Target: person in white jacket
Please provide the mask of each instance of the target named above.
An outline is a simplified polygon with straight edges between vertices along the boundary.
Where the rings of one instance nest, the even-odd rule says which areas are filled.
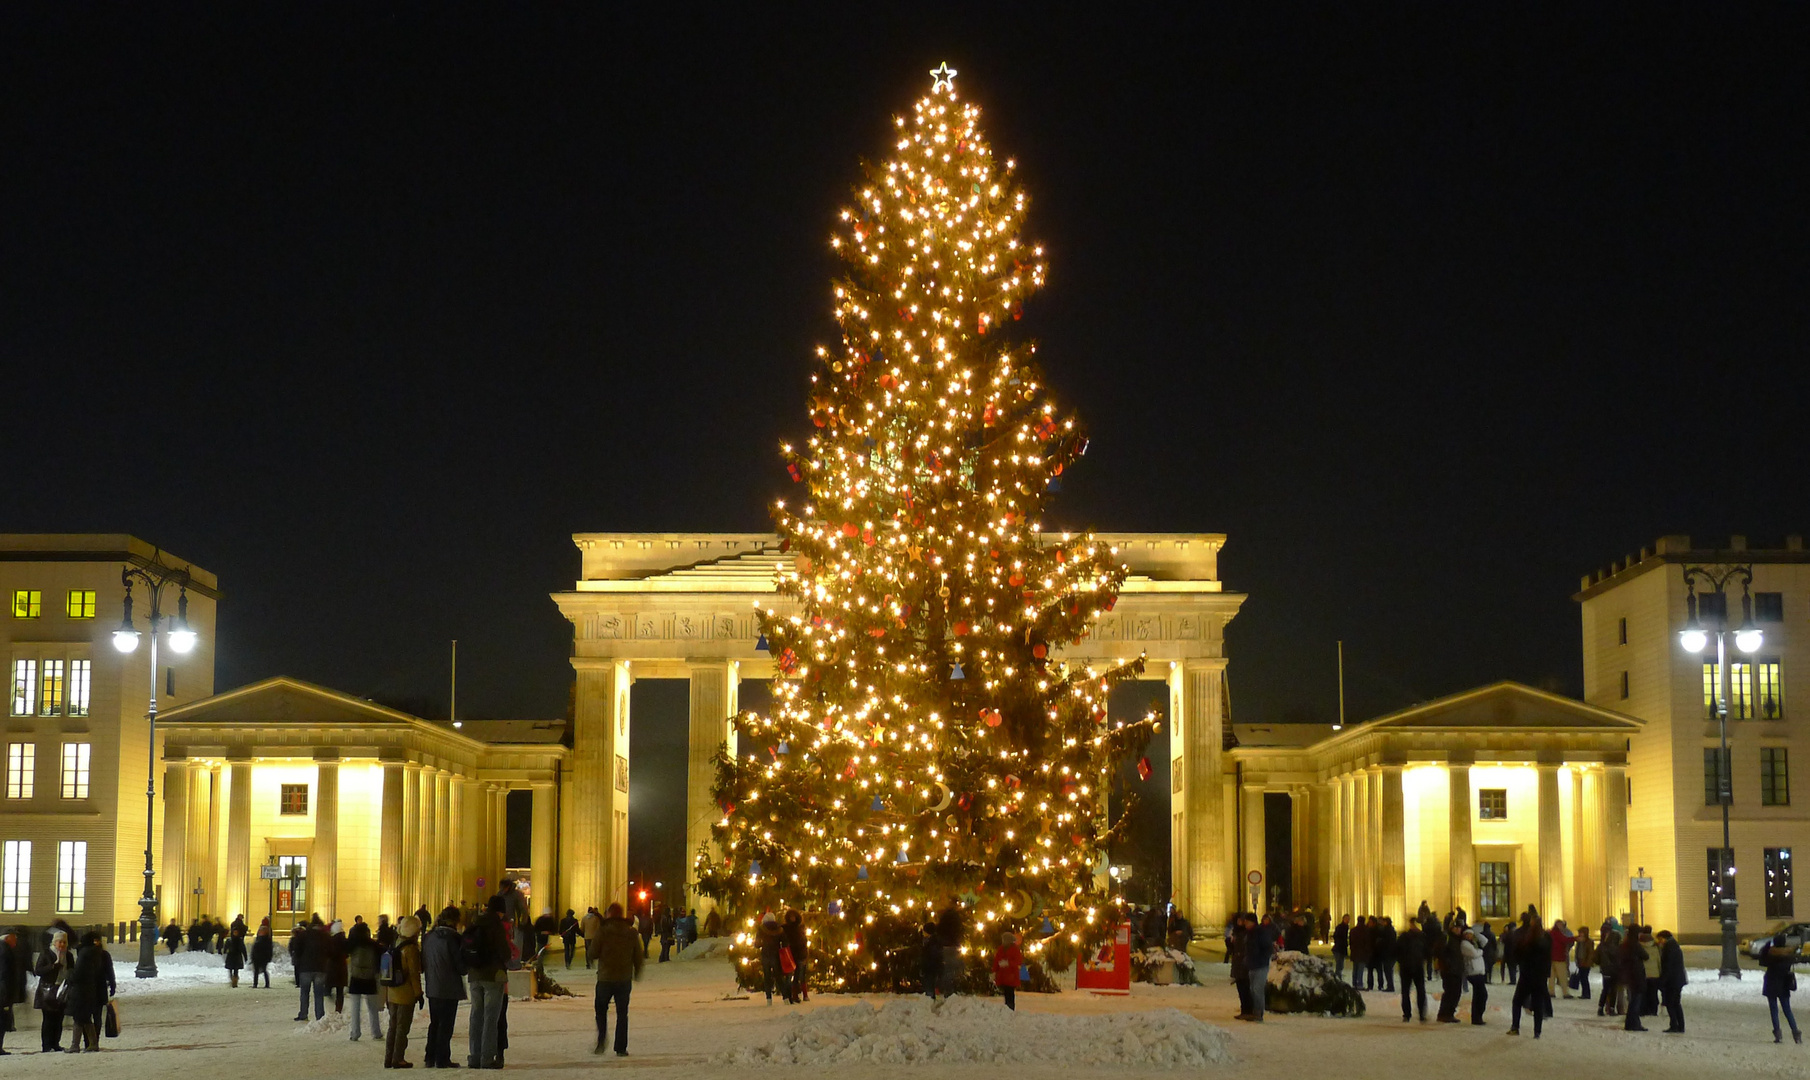
[[[1488,970],[1482,945],[1476,931],[1466,928],[1461,939],[1461,948],[1466,967],[1466,976],[1471,988],[1471,1025],[1482,1026],[1484,1013],[1488,998],[1487,983]]]

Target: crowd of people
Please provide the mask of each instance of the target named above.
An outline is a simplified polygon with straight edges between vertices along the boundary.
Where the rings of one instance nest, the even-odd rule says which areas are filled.
[[[1625,1031],[1647,1031],[1644,1020],[1666,1010],[1666,1034],[1686,1031],[1682,991],[1688,980],[1682,947],[1671,932],[1606,918],[1594,939],[1588,926],[1573,933],[1562,918],[1547,926],[1534,906],[1494,930],[1485,919],[1472,924],[1462,908],[1437,916],[1425,901],[1399,930],[1390,916],[1344,916],[1333,926],[1330,910],[1235,915],[1224,933],[1228,960],[1240,1000],[1239,1020],[1261,1022],[1265,1011],[1265,988],[1276,951],[1307,952],[1315,939],[1329,945],[1336,979],[1345,980],[1348,962],[1352,988],[1401,995],[1402,1020],[1428,1022],[1428,983],[1437,979],[1437,1023],[1460,1023],[1458,1012],[1468,993],[1470,1024],[1483,1026],[1490,985],[1498,979],[1513,987],[1507,1035],[1521,1035],[1523,1015],[1532,1018],[1533,1038],[1539,1038],[1555,998],[1593,1000],[1592,973],[1600,980],[1595,996],[1598,1016],[1621,1016]],[[1791,966],[1801,958],[1801,945],[1778,936],[1759,958],[1765,970],[1761,991],[1770,1004],[1774,1042],[1782,1042],[1781,1015],[1797,1043],[1803,1040],[1789,1002],[1797,983]]]

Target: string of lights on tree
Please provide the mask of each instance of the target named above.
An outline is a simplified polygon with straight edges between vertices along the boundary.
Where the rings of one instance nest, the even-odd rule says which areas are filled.
[[[778,671],[771,711],[734,717],[737,753],[718,755],[716,852],[698,852],[699,887],[746,921],[737,948],[746,972],[752,931],[761,913],[787,905],[812,911],[814,981],[829,988],[898,989],[894,946],[954,897],[966,904],[971,931],[990,944],[1003,926],[1029,930],[1028,952],[1048,960],[1098,938],[1112,920],[1103,864],[1131,809],[1108,821],[1108,783],[1117,766],[1143,750],[1158,722],[1109,720],[1110,687],[1142,671],[1142,660],[1106,670],[1065,665],[1055,654],[1113,606],[1126,573],[1114,549],[1090,533],[1045,535],[1043,506],[1088,446],[1077,418],[1056,406],[1034,361],[1036,346],[1017,332],[1025,299],[1046,281],[1044,249],[1020,239],[1028,202],[1011,161],[997,162],[979,127],[980,108],[959,99],[946,63],[910,114],[898,117],[890,158],[871,166],[828,240],[847,266],[832,295],[840,345],[819,348],[809,396],[810,436],[780,449],[798,493],[773,509],[787,562],[777,592],[796,601],[795,611],[761,610],[762,641]]]

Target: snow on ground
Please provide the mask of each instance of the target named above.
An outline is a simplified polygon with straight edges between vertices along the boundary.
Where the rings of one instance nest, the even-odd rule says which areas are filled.
[[[1079,1016],[1011,1012],[999,999],[959,998],[935,1004],[924,996],[885,1001],[877,1008],[864,1002],[840,1007],[823,1007],[792,1017],[780,1037],[772,1043],[719,1054],[712,1062],[731,1065],[992,1064],[1071,1066],[1160,1067],[1217,1065],[1229,1061],[1228,1033],[1174,1009]]]
[[[1133,1025],[1129,1015],[1175,1013],[1226,1031],[1228,1060],[1209,1068],[1213,1080],[1297,1080],[1305,1074],[1335,1075],[1342,1080],[1445,1080],[1476,1065],[1505,1076],[1583,1075],[1608,1080],[1681,1080],[1810,1077],[1810,1046],[1774,1045],[1757,971],[1737,983],[1718,980],[1695,962],[1685,1000],[1688,1034],[1623,1033],[1618,1019],[1596,1017],[1593,1001],[1560,1000],[1541,1040],[1505,1038],[1511,990],[1491,983],[1485,1026],[1401,1023],[1398,995],[1367,993],[1368,1016],[1348,1019],[1273,1015],[1263,1024],[1237,1023],[1237,1001],[1223,964],[1198,963],[1204,987],[1135,987],[1128,997],[1110,998],[1078,993],[1020,995],[1018,1015],[1008,1016],[998,999],[957,1000],[950,1012],[970,1015],[977,1026],[965,1037],[983,1046],[1008,1037],[1021,1024],[1049,1043],[1052,1053],[1029,1066],[1040,1076],[1060,1066],[1064,1080],[1173,1079],[1181,1070],[1158,1064],[1100,1064],[1125,1057],[1125,1043],[1103,1038],[1091,1049],[1063,1041],[1076,1024]],[[806,1028],[836,1028],[838,1021],[813,1016],[857,1007],[873,1015],[913,1003],[878,995],[815,995],[805,1006],[767,1005],[763,995],[736,995],[727,959],[707,956],[690,962],[651,963],[632,993],[630,1058],[592,1057],[594,975],[579,965],[552,970],[578,997],[510,1004],[508,1070],[530,1080],[570,1080],[578,1069],[634,1080],[747,1080],[752,1066],[738,1063]],[[383,1045],[370,1037],[351,1043],[344,1016],[331,1019],[311,1036],[295,1037],[310,1025],[294,1022],[298,997],[282,955],[270,989],[229,988],[217,955],[159,954],[160,979],[141,982],[132,977],[135,949],[115,947],[124,1031],[103,1053],[78,1059],[83,1080],[235,1080],[283,1073],[351,1077],[377,1074]],[[905,1063],[860,1059],[861,1080],[1001,1080],[1001,1065],[992,1061]],[[36,1053],[39,1016],[21,1005],[17,1033],[6,1037],[5,1079],[63,1077],[76,1063]],[[791,1080],[840,1080],[852,1074],[848,1065],[830,1061],[756,1070]],[[427,1019],[417,1013],[408,1056],[419,1068]],[[464,1054],[466,1010],[461,1008],[453,1048]],[[1800,1013],[1810,1023],[1810,995],[1799,995]],[[1057,1035],[1043,1035],[1042,1022],[1057,1024]]]

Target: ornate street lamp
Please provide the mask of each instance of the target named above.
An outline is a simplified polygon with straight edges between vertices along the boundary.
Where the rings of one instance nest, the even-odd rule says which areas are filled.
[[[1688,566],[1682,571],[1687,589],[1687,620],[1678,637],[1684,651],[1699,655],[1708,645],[1710,632],[1715,635],[1717,662],[1715,697],[1720,747],[1718,758],[1717,795],[1721,808],[1723,839],[1721,865],[1715,886],[1721,922],[1722,950],[1719,977],[1741,979],[1737,933],[1737,900],[1730,894],[1735,868],[1730,836],[1731,770],[1727,729],[1730,676],[1727,660],[1727,638],[1732,634],[1737,649],[1750,655],[1763,645],[1763,634],[1753,620],[1750,587],[1753,579],[1750,564],[1718,567]],[[1725,586],[1736,579],[1742,587],[1742,623],[1731,631],[1728,625]],[[1700,580],[1717,598],[1713,629],[1707,630],[1700,621],[1696,586]]]
[[[123,619],[111,637],[116,649],[125,655],[136,651],[141,635],[133,622],[133,582],[142,583],[149,594],[150,677],[148,706],[147,821],[143,894],[141,900],[139,961],[134,974],[140,979],[158,976],[155,955],[157,920],[153,862],[155,775],[157,761],[155,728],[157,711],[158,639],[160,628],[173,652],[187,655],[198,642],[198,634],[188,625],[186,589],[191,580],[189,569],[163,565],[158,551],[144,567],[128,565],[122,568],[122,583],[125,588]],[[171,625],[165,627],[160,605],[165,587],[173,583],[179,587],[177,613]]]

